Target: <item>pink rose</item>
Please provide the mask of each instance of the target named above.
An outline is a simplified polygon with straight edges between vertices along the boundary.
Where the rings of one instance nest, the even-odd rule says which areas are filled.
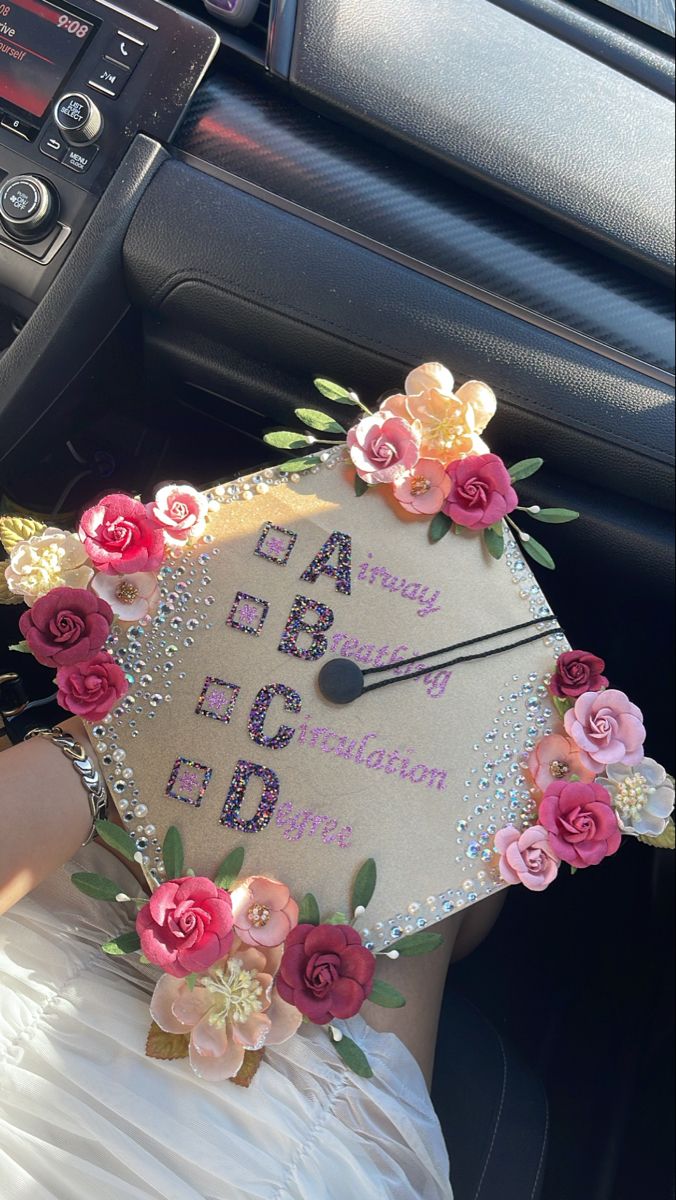
[[[485,529],[499,521],[518,505],[518,497],[512,485],[509,473],[502,460],[496,455],[490,453],[470,456],[451,462],[447,468],[452,487],[442,509],[456,524],[473,529]]]
[[[393,488],[395,497],[404,508],[417,515],[431,515],[439,512],[450,490],[450,480],[442,463],[432,459],[421,459],[417,463],[413,471],[395,482]]]
[[[560,697],[577,697],[586,692],[596,692],[608,686],[608,680],[603,674],[605,663],[603,659],[589,652],[572,649],[561,654],[557,661],[556,671],[550,683],[550,690],[553,695]]]
[[[597,769],[590,769],[581,750],[570,738],[562,734],[551,734],[543,737],[536,744],[528,759],[528,770],[537,788],[544,793],[552,782],[559,779],[565,779],[576,774],[582,782],[592,782],[598,773]]]
[[[72,665],[92,658],[103,646],[109,634],[114,614],[110,606],[91,592],[81,588],[56,587],[35,602],[31,609],[20,617],[19,626],[31,652],[39,663],[51,668]]]
[[[263,877],[249,877],[232,890],[232,901],[235,932],[243,943],[272,948],[281,944],[298,922],[298,906],[285,884]]]
[[[578,868],[596,865],[605,857],[616,853],[621,843],[621,831],[607,790],[601,784],[559,781],[550,784],[539,806],[539,823],[549,832],[551,848],[561,859]]]
[[[124,494],[110,494],[84,512],[80,522],[79,535],[93,564],[98,571],[110,574],[129,574],[137,572],[157,571],[162,561],[164,553],[164,539],[161,529],[148,517],[144,505]]]
[[[233,922],[231,895],[207,878],[198,876],[180,878],[162,883],[137,915],[136,926],[141,942],[141,951],[150,961],[171,976],[182,978],[194,972],[204,972],[229,952],[233,939]]]
[[[183,545],[191,536],[199,537],[204,530],[208,506],[207,499],[194,488],[185,484],[170,484],[158,489],[154,501],[145,506],[147,513],[153,522],[160,527],[167,543],[171,545]]]
[[[57,699],[61,707],[91,722],[102,720],[115,706],[128,690],[127,680],[122,670],[107,653],[102,652],[87,661],[70,666],[61,666],[56,673]]]
[[[641,762],[646,734],[641,710],[621,691],[614,689],[598,692],[586,692],[577,699],[573,708],[564,715],[565,730],[583,752],[583,759],[591,769],[602,771],[607,765],[619,763],[630,766]]]
[[[415,466],[419,458],[420,432],[418,427],[387,413],[379,412],[372,416],[365,416],[347,435],[347,445],[358,474],[367,484],[391,483]]]
[[[297,1008],[315,1024],[327,1024],[335,1018],[346,1019],[358,1013],[371,991],[375,968],[375,956],[362,945],[360,935],[349,925],[319,925],[301,924],[292,930],[287,939],[277,981],[277,989],[282,998]]]
[[[556,878],[559,866],[559,859],[553,849],[546,829],[539,825],[535,825],[522,832],[510,826],[501,829],[495,834],[494,845],[500,856],[499,868],[502,879],[509,884],[521,883],[530,890],[543,891]]]

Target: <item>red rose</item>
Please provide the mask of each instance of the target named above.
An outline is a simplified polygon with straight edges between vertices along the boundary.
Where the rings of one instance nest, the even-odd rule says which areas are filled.
[[[616,853],[621,843],[621,832],[616,814],[613,808],[609,792],[601,784],[575,782],[555,781],[547,789],[539,807],[539,824],[549,831],[551,848],[559,858],[578,868],[596,865],[605,857]]]
[[[164,553],[164,538],[162,532],[149,516],[141,503],[123,494],[110,494],[84,512],[80,522],[79,535],[93,564],[98,571],[108,574],[127,574],[157,571],[162,561]]]
[[[484,529],[496,523],[517,506],[518,497],[512,485],[509,473],[502,460],[496,454],[473,455],[451,462],[446,469],[451,481],[451,489],[442,509],[456,524],[474,529]]]
[[[285,943],[285,949],[276,983],[278,992],[283,999],[297,1008],[315,1024],[324,1025],[335,1018],[346,1019],[356,1014],[370,993],[375,969],[375,956],[362,945],[360,935],[349,925],[319,925],[301,924],[291,931]]]
[[[603,674],[605,663],[603,659],[589,652],[572,650],[561,654],[557,661],[556,671],[550,683],[550,690],[553,695],[560,697],[577,697],[587,692],[599,691],[608,686],[608,680]]]
[[[57,695],[58,703],[67,710],[92,722],[98,721],[105,717],[125,694],[129,688],[123,671],[106,652],[98,654],[88,661],[71,666],[63,666],[56,672]]]
[[[54,668],[71,665],[90,659],[102,648],[108,636],[114,615],[109,604],[88,590],[68,587],[57,587],[37,600],[30,609],[21,616],[19,626],[31,652],[40,664]]]
[[[207,971],[213,964],[227,955],[233,940],[233,914],[230,894],[205,877],[183,877],[163,883],[157,888],[146,905],[137,914],[136,927],[141,943],[141,951],[149,960],[169,975],[182,978],[194,972]]]

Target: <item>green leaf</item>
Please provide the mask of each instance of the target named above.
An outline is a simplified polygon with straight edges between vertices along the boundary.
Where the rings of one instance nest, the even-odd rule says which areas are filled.
[[[562,508],[545,508],[536,513],[528,510],[528,515],[533,519],[545,523],[557,524],[571,522],[579,518],[580,514],[578,511]]]
[[[382,1007],[391,1008],[400,1008],[405,1006],[406,1000],[402,993],[390,984],[380,979],[375,979],[373,983],[372,989],[368,996],[369,1001]]]
[[[9,645],[8,649],[16,653],[30,654],[32,653],[25,639]]]
[[[289,431],[265,433],[263,440],[268,444],[276,448],[289,450],[301,449],[307,445],[312,444],[313,439],[307,435]]]
[[[100,947],[105,953],[115,956],[127,955],[140,949],[140,939],[136,931],[130,931],[117,936],[104,944]]]
[[[315,896],[311,893],[307,893],[301,900],[299,907],[298,924],[304,924],[319,925],[321,920],[319,907]]]
[[[527,540],[523,539],[521,543],[524,552],[541,565],[550,570],[555,570],[555,563],[550,554],[543,545],[530,535]]]
[[[429,540],[433,543],[440,541],[452,528],[453,523],[449,517],[445,514],[440,512],[435,515],[430,523],[428,532]]]
[[[489,554],[498,561],[503,555],[505,546],[504,533],[502,522],[498,522],[492,526],[485,529],[483,535],[485,544]]]
[[[174,826],[170,826],[167,831],[163,842],[162,855],[166,871],[166,875],[169,880],[182,877],[184,872],[184,852],[182,840],[179,830]]]
[[[355,878],[352,890],[351,901],[352,913],[359,907],[366,908],[371,900],[375,890],[377,879],[376,865],[374,858],[369,858],[361,866]]]
[[[331,1037],[331,1041],[342,1060],[354,1073],[363,1078],[373,1078],[373,1071],[366,1056],[359,1046],[350,1038],[345,1035],[338,1041]]]
[[[350,405],[360,406],[359,400],[354,393],[331,381],[323,378],[315,378],[313,382],[316,389],[326,398],[333,402]]]
[[[318,455],[314,455],[288,461],[282,464],[278,468],[281,473],[302,473],[309,470],[320,462]]]
[[[676,831],[673,818],[670,818],[668,823],[663,833],[657,836],[653,837],[645,835],[639,835],[638,840],[645,844],[658,848],[674,850],[676,846]]]
[[[71,882],[85,895],[98,899],[114,901],[121,890],[120,885],[107,878],[95,873],[78,872],[71,875]]]
[[[344,913],[340,912],[336,912],[326,920],[325,924],[336,925],[345,925],[349,924],[349,917]]]
[[[512,482],[516,482],[534,475],[543,465],[543,459],[538,457],[521,460],[509,468],[509,474]]]
[[[407,957],[431,952],[439,948],[443,943],[444,939],[441,935],[432,931],[422,930],[399,940],[390,948],[398,950],[400,956]]]
[[[222,862],[216,873],[214,880],[217,886],[227,891],[240,875],[245,855],[245,849],[242,845],[232,850]]]
[[[196,972],[193,972],[184,978],[184,981],[190,991],[193,990],[199,977]]]
[[[344,434],[347,432],[342,425],[337,422],[330,416],[318,410],[301,408],[295,410],[295,414],[301,422],[310,428],[323,432]]]
[[[570,868],[570,872],[571,876],[575,875],[578,872],[579,868],[575,866],[571,865]]]
[[[96,832],[103,842],[120,853],[129,861],[134,861],[134,856],[137,851],[134,840],[128,832],[109,820],[100,819],[95,822]]]
[[[360,497],[368,491],[369,485],[357,474],[355,474],[354,485],[354,489],[356,497]]]
[[[551,699],[554,707],[561,720],[563,720],[567,711],[574,707],[574,703],[572,699],[568,697],[562,697],[551,695]]]

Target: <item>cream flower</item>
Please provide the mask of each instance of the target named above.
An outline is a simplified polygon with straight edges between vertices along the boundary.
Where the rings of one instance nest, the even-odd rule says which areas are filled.
[[[154,613],[160,600],[160,589],[157,576],[150,572],[137,572],[124,575],[108,575],[101,573],[96,574],[91,585],[93,591],[108,603],[119,620],[126,623],[135,623]]]
[[[496,398],[491,388],[479,381],[468,381],[454,392],[454,380],[450,371],[439,363],[426,363],[409,373],[405,382],[405,393],[390,397],[383,402],[380,410],[408,421],[419,421],[422,431],[421,456],[437,459],[446,464],[466,455],[487,453],[488,448],[480,436],[496,411]]]
[[[75,534],[54,528],[47,528],[41,533],[21,542],[12,550],[5,576],[10,591],[21,596],[26,604],[30,606],[38,599],[56,587],[86,588],[94,573],[90,561],[81,541]]]
[[[615,764],[607,767],[605,777],[598,780],[609,792],[623,833],[658,838],[665,830],[674,807],[675,794],[674,785],[663,767],[651,758],[645,758],[634,766]]]

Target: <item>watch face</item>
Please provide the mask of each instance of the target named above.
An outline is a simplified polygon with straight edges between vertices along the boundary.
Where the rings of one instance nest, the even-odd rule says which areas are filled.
[[[514,543],[499,562],[487,556],[481,538],[454,536],[432,545],[425,524],[370,492],[358,497],[339,450],[314,472],[290,480],[273,469],[212,490],[207,533],[197,545],[174,552],[162,570],[163,598],[156,616],[147,625],[128,626],[113,649],[127,673],[131,689],[120,707],[92,732],[117,806],[152,869],[162,871],[160,844],[169,825],[181,829],[188,860],[198,872],[210,875],[232,848],[245,845],[247,872],[279,877],[299,896],[313,891],[323,910],[347,910],[351,880],[366,858],[376,859],[379,883],[372,903],[359,922],[376,949],[473,903],[501,887],[492,845],[496,829],[532,816],[533,804],[523,757],[554,722],[546,681],[565,642],[555,628],[550,608]]]

